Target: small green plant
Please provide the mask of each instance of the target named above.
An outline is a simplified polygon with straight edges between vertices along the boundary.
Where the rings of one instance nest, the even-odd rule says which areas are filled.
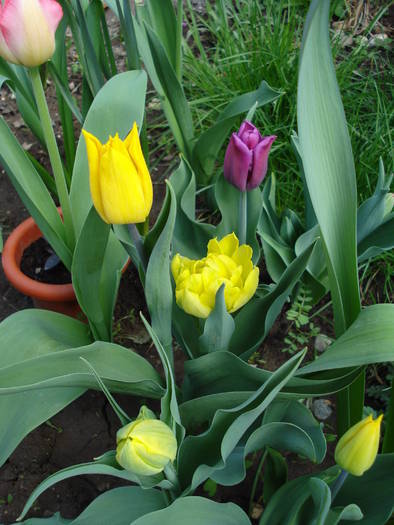
[[[310,319],[309,314],[312,308],[313,297],[310,290],[305,286],[301,286],[299,291],[291,307],[286,313],[286,317],[290,324],[287,335],[284,340],[287,345],[282,351],[290,354],[294,354],[302,348],[308,345],[312,338],[316,337],[320,332],[320,328],[313,323]]]

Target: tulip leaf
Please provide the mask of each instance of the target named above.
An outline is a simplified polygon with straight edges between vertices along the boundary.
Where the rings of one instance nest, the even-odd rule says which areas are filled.
[[[145,295],[152,322],[152,328],[157,335],[164,348],[171,363],[173,362],[172,349],[172,337],[171,324],[173,297],[173,293],[170,272],[170,255],[171,243],[176,217],[176,199],[174,191],[168,181],[168,191],[170,198],[170,203],[166,223],[155,244],[150,257],[146,273],[145,286]]]
[[[279,452],[269,447],[267,449],[267,454],[264,467],[263,480],[263,499],[265,504],[267,504],[272,495],[287,481],[287,464],[285,458]]]
[[[223,469],[229,457],[242,437],[275,398],[294,373],[303,359],[305,351],[294,356],[277,370],[265,383],[244,402],[234,408],[217,410],[207,431],[197,436],[187,436],[180,447],[178,455],[178,473],[180,482],[186,493],[194,490],[217,470]]]
[[[392,249],[394,246],[394,237],[392,233],[394,230],[394,213],[391,213],[373,232],[366,236],[358,246],[359,260],[360,263],[378,255],[383,252]]]
[[[331,501],[331,495],[330,490],[327,484],[324,480],[317,477],[300,477],[285,484],[271,497],[258,525],[290,525],[294,523],[318,523],[322,525],[326,523],[326,519],[329,513]]]
[[[258,89],[254,91],[242,94],[230,102],[219,116],[216,123],[199,137],[193,149],[193,159],[192,164],[197,174],[199,185],[207,185],[212,177],[219,152],[223,144],[229,137],[230,132],[237,121],[240,115],[247,113],[254,106],[259,107],[272,102],[280,97],[282,93],[273,89],[263,80]]]
[[[2,357],[0,372],[0,465],[4,462],[22,439],[33,429],[54,415],[83,393],[88,388],[97,388],[96,382],[80,358],[85,357],[94,367],[110,390],[160,398],[163,394],[160,377],[147,361],[130,350],[108,343],[96,343],[92,345],[87,325],[69,317],[43,310],[24,310],[9,317],[0,324],[0,350]]]
[[[199,341],[200,353],[208,353],[222,350],[226,351],[235,328],[235,324],[232,316],[228,313],[225,302],[224,293],[225,285],[223,284],[216,293],[215,304],[214,308],[205,322],[203,335],[200,336]]]
[[[45,356],[58,351],[91,343],[87,326],[69,317],[46,311],[27,309],[10,316],[0,323],[0,335],[1,371],[24,362],[29,363],[31,358],[38,356]],[[30,431],[51,417],[81,395],[85,389],[80,387],[57,387],[50,390],[50,396],[48,390],[37,390],[33,392],[23,392],[0,396],[0,465],[2,465],[20,442]],[[29,368],[28,363],[25,368]]]
[[[144,45],[148,44],[150,56],[148,63],[142,53],[143,60],[153,84],[161,99],[162,106],[168,122],[181,153],[183,153],[187,159],[190,159],[190,153],[191,143],[194,133],[194,128],[191,114],[189,106],[185,96],[183,88],[178,79],[164,47],[158,36],[150,26],[144,23]],[[140,39],[137,31],[137,38],[140,49],[141,34],[140,32]],[[153,65],[154,71],[153,77],[151,71]]]
[[[190,496],[177,499],[168,507],[162,510],[150,513],[132,522],[130,525],[161,525],[164,523],[174,525],[238,525],[251,525],[250,520],[242,509],[233,503],[219,503],[197,496]]]
[[[151,327],[142,314],[140,315],[148,332],[152,339],[160,358],[165,372],[166,382],[166,391],[161,401],[161,418],[167,425],[171,427],[176,434],[179,443],[183,440],[184,434],[184,430],[179,413],[178,403],[176,393],[176,385],[171,362],[160,340],[152,327]]]
[[[394,466],[394,453],[378,455],[373,466],[360,477],[349,475],[329,510],[329,493],[324,485],[331,485],[340,472],[340,468],[336,466],[312,476],[299,477],[286,483],[273,495],[264,511],[259,525],[289,525],[295,523],[321,523],[325,525],[335,525],[343,521],[356,521],[363,525],[382,525],[386,524],[394,508],[394,486],[392,482],[392,474]],[[313,521],[319,517],[321,521]]]
[[[378,455],[372,467],[359,477],[349,475],[335,500],[335,505],[344,506],[352,504],[358,505],[363,515],[363,519],[360,522],[361,525],[383,525],[387,523],[394,509],[394,485],[393,481],[394,463],[394,453],[390,454],[382,454]]]
[[[184,401],[179,407],[182,421],[187,428],[202,424],[211,419],[217,409],[234,407],[241,401],[246,399],[270,377],[272,372],[253,367],[230,352],[216,352],[185,362],[186,386],[184,390]],[[315,379],[296,377],[291,378],[283,388],[282,393],[288,397],[302,397],[325,396],[336,392],[351,384],[360,373],[360,368],[335,371],[332,376]]]
[[[87,525],[91,524],[98,525],[129,525],[134,520],[151,512],[159,510],[165,506],[162,494],[160,490],[152,489],[148,490],[135,487],[128,486],[126,487],[119,487],[106,492],[97,497],[75,520],[72,520],[70,525]]]
[[[194,259],[199,259],[205,257],[209,240],[215,236],[215,226],[197,221],[195,216],[196,198],[196,185],[195,176],[188,163],[181,156],[181,161],[178,168],[171,176],[170,181],[175,193],[177,201],[177,213],[172,244],[174,254],[179,253],[183,256]]]
[[[276,318],[295,285],[299,280],[306,269],[313,246],[310,246],[290,264],[283,274],[281,278],[272,291],[263,297],[255,297],[245,305],[235,317],[235,330],[230,342],[229,351],[242,356],[245,360],[252,354],[267,335]]]
[[[98,389],[97,383],[81,357],[88,361],[96,371],[111,391],[129,393],[157,398],[163,396],[163,390],[160,377],[149,363],[135,352],[115,344],[97,341],[86,346],[82,346],[60,350],[44,355],[34,356],[9,366],[5,366],[0,369],[0,376],[1,380],[0,395],[16,393],[51,387],[66,386]]]
[[[150,489],[156,486],[166,489],[172,487],[169,481],[163,479],[163,475],[159,474],[154,476],[137,476],[131,472],[123,469],[119,465],[113,466],[101,462],[99,457],[97,461],[71,466],[56,472],[48,477],[36,487],[30,495],[18,519],[22,519],[26,514],[39,496],[55,484],[69,478],[81,475],[104,475],[111,476],[135,483],[139,484],[146,489]],[[109,516],[105,513],[102,517],[107,519]],[[79,523],[83,523],[80,519]]]
[[[177,20],[173,4],[171,0],[150,0],[146,6],[148,15],[149,23],[164,48],[166,55],[174,71],[176,71],[178,58],[177,41]]]
[[[391,175],[386,182],[386,179],[383,162],[380,158],[379,172],[377,184],[373,195],[362,203],[358,209],[357,214],[357,242],[360,243],[378,227],[383,221],[385,213],[385,201],[390,189],[390,184],[393,177]]]
[[[394,361],[394,305],[388,304],[376,304],[362,310],[357,318],[343,335],[331,344],[319,358],[299,370],[299,375],[303,375],[326,370],[362,366],[369,364]]]
[[[99,217],[94,207],[92,207],[81,230],[73,256],[72,271],[73,286],[79,303],[87,317],[94,336],[96,340],[112,341],[112,329],[113,311],[117,295],[121,272],[125,257],[123,250],[117,250],[114,245],[115,239],[109,240],[110,226]]]
[[[216,482],[222,485],[235,485],[243,481],[246,476],[246,470],[245,461],[247,456],[266,447],[271,447],[275,449],[297,454],[314,462],[321,462],[324,458],[326,451],[326,444],[324,435],[320,426],[306,407],[297,401],[285,401],[279,402],[274,401],[265,411],[261,425],[251,433],[245,443],[240,443],[229,457],[224,468],[216,471],[211,476]]]
[[[71,254],[66,244],[64,227],[52,198],[41,178],[24,151],[8,127],[3,118],[0,118],[0,139],[2,147],[0,153],[0,161],[7,172],[15,188],[24,204],[47,240],[61,259],[68,269],[71,265]]]
[[[216,232],[217,236],[221,238],[228,234],[234,232],[238,237],[239,221],[238,212],[240,195],[241,193],[238,189],[226,181],[223,177],[219,177],[215,186],[215,195],[222,218]],[[247,226],[246,243],[252,247],[253,252],[252,261],[256,264],[260,257],[260,251],[259,244],[256,237],[256,229],[260,217],[262,206],[262,196],[259,187],[247,192]]]
[[[146,73],[142,71],[130,71],[113,76],[98,92],[85,119],[84,128],[95,136],[103,143],[107,142],[110,135],[114,136],[117,132],[121,138],[125,138],[135,122],[140,130],[141,129],[144,113],[147,80]],[[89,187],[89,170],[85,142],[81,134],[78,144],[72,179],[71,191],[70,196],[75,228],[78,236],[92,205]],[[132,91],[133,96],[129,97]]]
[[[305,175],[311,200],[320,228],[326,249],[331,293],[333,298],[334,314],[337,335],[342,334],[360,312],[360,304],[357,267],[356,226],[357,198],[355,170],[352,149],[330,49],[328,23],[330,3],[325,0],[313,0],[308,13],[301,52],[297,102],[298,112],[299,142]]]
[[[154,489],[143,489],[133,486],[113,488],[98,496],[79,516],[74,519],[65,520],[57,513],[50,518],[31,518],[25,521],[21,522],[25,525],[61,525],[65,524],[72,525],[109,525],[130,525],[131,521],[151,512],[159,510],[165,506],[161,491]]]

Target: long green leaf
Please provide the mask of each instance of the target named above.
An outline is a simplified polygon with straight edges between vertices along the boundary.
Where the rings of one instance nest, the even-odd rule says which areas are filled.
[[[305,175],[313,207],[319,223],[326,248],[330,280],[330,288],[333,299],[334,313],[337,336],[341,335],[357,316],[360,310],[360,303],[357,269],[356,230],[357,195],[355,171],[351,145],[341,98],[336,79],[329,39],[328,22],[330,1],[325,0],[313,0],[306,22],[301,53],[298,88],[298,116],[299,140]]]
[[[177,79],[176,74],[168,58],[161,42],[156,34],[149,26],[145,25],[145,32],[151,56],[152,64],[155,70],[155,76],[152,76],[149,66],[144,59],[145,64],[152,81],[162,100],[163,109],[180,150],[189,161],[191,157],[191,143],[194,133],[193,123],[190,110],[182,86]],[[158,79],[160,85],[155,85],[155,79]]]
[[[161,525],[165,524],[180,525],[252,525],[244,511],[239,507],[233,503],[219,503],[197,496],[191,496],[178,499],[168,507],[160,511],[149,513],[133,522],[129,525]]]
[[[197,436],[187,436],[179,450],[179,463],[178,472],[180,481],[186,492],[193,490],[209,477],[212,473],[225,467],[227,460],[242,437],[269,405],[295,372],[305,354],[301,353],[293,357],[273,374],[248,400],[233,408],[227,409],[220,409],[216,412],[211,424],[207,431]]]
[[[22,201],[33,217],[46,238],[66,266],[70,269],[71,263],[71,254],[66,244],[64,227],[52,198],[51,197],[41,178],[5,122],[3,118],[0,118],[0,137],[1,143],[0,160],[9,176]]]
[[[345,333],[328,347],[322,356],[299,370],[299,375],[303,375],[319,371],[351,367],[383,362],[394,361],[394,305],[388,304],[379,304],[370,306],[362,310],[358,317]]]
[[[312,246],[307,249],[290,264],[273,290],[263,298],[258,297],[254,298],[242,308],[235,318],[235,330],[231,340],[229,350],[236,354],[241,356],[246,359],[252,354],[267,334],[283,306],[284,302],[290,294],[296,283],[300,278],[305,270],[312,250]]]
[[[22,362],[39,355],[44,358],[54,352],[59,352],[65,349],[86,345],[91,342],[87,326],[71,318],[51,312],[38,310],[24,310],[10,316],[0,324],[0,343],[1,367],[17,366]],[[84,392],[85,388],[75,387],[62,388],[58,387],[52,389],[49,396],[47,391],[23,392],[0,396],[0,465],[2,465],[19,443],[29,432],[61,410]],[[3,386],[2,380],[0,386]]]
[[[110,225],[106,224],[99,216],[94,207],[92,207],[79,236],[73,257],[72,272],[73,285],[78,301],[87,317],[96,340],[111,341],[112,335],[112,318],[113,310],[107,306],[115,304],[113,296],[117,294],[119,278],[112,279],[112,274],[116,275],[121,269],[124,261],[116,259],[116,255],[110,259],[114,264],[111,269],[113,271],[104,274],[103,267],[110,231]],[[109,278],[115,285],[112,290],[112,296],[104,294],[101,284],[103,278]]]
[[[175,224],[176,210],[176,197],[170,183],[168,183],[168,190],[170,197],[170,202],[166,224],[155,244],[150,257],[146,273],[145,288],[145,293],[148,306],[152,321],[152,327],[160,340],[171,362],[173,362],[172,349],[171,315],[172,315],[173,293],[170,272],[170,255],[171,241]]]
[[[166,489],[170,485],[168,481],[163,481],[162,475],[158,475],[149,477],[145,476],[141,477],[137,476],[131,472],[123,469],[119,467],[101,463],[98,461],[71,466],[56,472],[47,478],[35,488],[29,497],[18,520],[23,518],[36,500],[42,493],[55,484],[66,479],[80,475],[107,475],[122,479],[130,482],[141,483],[149,489],[157,485],[163,485]]]

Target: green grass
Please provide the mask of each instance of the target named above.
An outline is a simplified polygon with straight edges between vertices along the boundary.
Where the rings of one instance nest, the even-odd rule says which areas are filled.
[[[274,145],[270,159],[270,169],[276,174],[278,182],[278,208],[289,207],[301,213],[303,209],[302,187],[297,164],[290,142],[291,131],[297,129],[296,114],[296,103],[298,58],[304,21],[309,2],[305,0],[217,0],[207,4],[207,12],[202,16],[190,7],[185,10],[188,20],[188,36],[185,48],[184,83],[187,98],[190,102],[197,131],[197,135],[212,124],[219,113],[232,98],[247,91],[256,89],[261,81],[265,80],[273,87],[283,91],[283,95],[277,102],[256,111],[254,122],[264,134],[276,134],[278,138]],[[391,169],[390,154],[392,150],[391,128],[393,112],[391,103],[392,91],[389,49],[387,43],[377,46],[367,46],[365,37],[382,32],[381,18],[387,11],[390,2],[376,1],[378,8],[362,31],[355,35],[348,31],[332,33],[334,54],[338,80],[342,95],[354,152],[360,201],[372,194],[377,177],[379,156],[383,158],[388,173]],[[338,0],[332,4],[335,12],[347,19],[349,14],[343,1]],[[342,41],[351,35],[353,39],[351,46],[344,48]],[[217,167],[221,170],[221,158]]]

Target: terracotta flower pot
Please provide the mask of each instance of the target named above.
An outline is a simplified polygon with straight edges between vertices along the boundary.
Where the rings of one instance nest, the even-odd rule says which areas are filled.
[[[67,284],[49,284],[40,282],[30,278],[21,271],[20,266],[21,260],[24,252],[29,246],[42,237],[42,233],[36,224],[34,220],[30,217],[13,230],[4,245],[2,256],[2,263],[5,275],[11,284],[18,290],[27,296],[31,297],[36,307],[58,312],[74,317],[80,317],[82,313],[78,303],[71,283]]]

